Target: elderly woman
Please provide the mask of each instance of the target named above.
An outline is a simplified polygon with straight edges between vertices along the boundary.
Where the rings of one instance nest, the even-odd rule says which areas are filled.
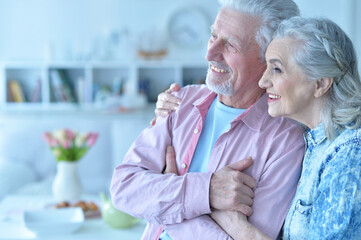
[[[285,221],[283,239],[358,239],[361,235],[361,122],[361,83],[357,67],[356,55],[351,41],[341,29],[332,21],[324,19],[305,19],[296,17],[282,23],[276,32],[266,52],[267,69],[259,83],[260,87],[265,88],[268,94],[269,114],[274,117],[285,116],[301,122],[309,128],[305,136],[307,147],[305,154],[302,173],[296,193]]]
[[[361,83],[357,67],[356,55],[351,41],[346,35],[335,23],[326,19],[306,19],[299,17],[295,17],[282,23],[274,34],[273,39],[266,51],[267,68],[258,85],[268,93],[269,114],[274,117],[283,116],[296,120],[305,125],[308,129],[304,136],[307,148],[305,154],[302,173],[297,190],[285,221],[283,232],[283,239],[360,239],[361,233]],[[210,216],[231,236],[235,239],[269,239],[266,235],[248,223],[246,217],[240,213],[229,211],[217,211]]]

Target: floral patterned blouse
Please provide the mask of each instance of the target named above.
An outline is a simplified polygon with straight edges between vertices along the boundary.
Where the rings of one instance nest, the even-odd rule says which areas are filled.
[[[337,240],[338,239],[346,239],[350,240],[361,239],[361,128],[351,130],[347,129],[338,131],[338,137],[331,142],[326,138],[323,123],[305,134],[306,148],[301,177],[299,181],[297,190],[286,219],[283,231],[283,239],[306,239],[310,240],[327,239]]]

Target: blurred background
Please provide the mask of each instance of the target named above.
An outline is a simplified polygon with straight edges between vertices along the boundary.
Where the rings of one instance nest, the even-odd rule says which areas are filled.
[[[169,40],[170,22],[176,11],[189,5],[201,11],[210,26],[217,12],[219,5],[217,0],[200,0],[195,2],[188,0],[176,0],[172,1],[160,0],[149,1],[145,0],[128,1],[124,0],[38,0],[0,0],[0,60],[64,60],[68,61],[89,60],[108,60],[133,58],[136,51],[142,48],[151,47],[157,48],[156,44],[162,44],[167,50],[167,59],[202,59],[205,53],[205,44],[191,50],[177,47]],[[348,33],[360,52],[361,30],[357,23],[361,23],[360,0],[294,0],[300,6],[302,16],[325,16],[330,18],[340,25]],[[152,37],[155,43],[148,43]],[[207,36],[202,40],[207,40]]]

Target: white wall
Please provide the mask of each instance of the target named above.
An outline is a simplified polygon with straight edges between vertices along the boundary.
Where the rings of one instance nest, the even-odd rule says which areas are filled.
[[[164,0],[134,0],[130,1],[126,0],[8,0],[0,0],[0,59],[13,60],[41,60],[44,56],[44,48],[50,43],[52,47],[54,58],[59,59],[68,59],[80,52],[92,48],[100,38],[110,32],[117,31],[127,28],[131,36],[136,41],[137,37],[145,30],[150,29],[156,29],[165,31],[169,16],[173,13],[174,10],[182,6],[192,5],[197,6],[203,9],[208,18],[210,23],[218,9],[218,2],[215,0],[200,0],[196,1],[188,0],[174,0],[170,1]]]
[[[218,0],[174,0],[170,1],[164,0],[136,0],[130,1],[120,0],[0,0],[0,60],[43,60],[46,47],[50,43],[54,59],[69,59],[78,57],[80,53],[89,52],[106,32],[119,31],[127,27],[133,40],[131,46],[137,42],[137,37],[146,29],[152,28],[157,29],[165,29],[168,18],[179,6],[195,5],[203,9],[207,15],[211,24],[215,17],[219,7]],[[329,17],[337,23],[349,34],[355,45],[359,56],[361,55],[361,1],[357,0],[294,0],[300,6],[302,16],[322,16]],[[170,58],[192,57],[202,59],[205,53],[205,48],[192,51],[182,51],[170,45]]]

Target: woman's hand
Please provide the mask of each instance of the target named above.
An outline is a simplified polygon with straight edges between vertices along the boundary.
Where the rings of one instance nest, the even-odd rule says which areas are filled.
[[[268,236],[263,233],[258,229],[248,222],[247,217],[242,213],[237,211],[215,210],[210,215],[213,220],[230,236],[235,240],[250,240],[248,239],[257,240],[272,240]]]
[[[156,117],[151,120],[150,125],[152,126],[156,123],[157,117],[164,117],[168,116],[171,112],[177,109],[181,101],[182,100],[176,97],[171,94],[173,92],[179,91],[180,87],[180,85],[176,83],[173,83],[168,90],[158,95],[158,99],[156,105],[155,113]]]

